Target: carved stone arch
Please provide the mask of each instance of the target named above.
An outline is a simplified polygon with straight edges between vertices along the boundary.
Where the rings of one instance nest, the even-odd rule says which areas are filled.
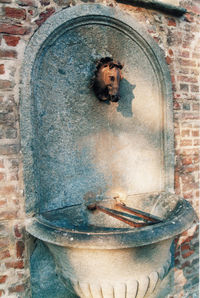
[[[172,92],[170,76],[165,60],[163,52],[156,43],[137,21],[117,8],[112,8],[97,4],[86,4],[65,9],[50,17],[38,30],[31,39],[26,49],[22,71],[21,106],[21,132],[24,161],[24,177],[26,193],[26,206],[27,212],[36,212],[40,209],[45,210],[61,207],[69,203],[64,200],[65,194],[65,183],[60,183],[61,177],[69,175],[67,169],[63,170],[63,164],[73,162],[74,175],[79,175],[78,170],[81,164],[76,164],[76,156],[70,156],[71,149],[64,143],[71,128],[69,121],[65,124],[65,118],[70,119],[74,114],[72,107],[68,100],[62,100],[69,97],[83,100],[76,112],[79,113],[82,104],[84,112],[88,110],[84,102],[88,100],[87,106],[95,104],[88,86],[77,85],[73,82],[78,78],[73,71],[79,68],[85,83],[89,81],[93,71],[93,64],[96,58],[112,55],[125,65],[124,75],[129,85],[134,84],[134,78],[144,69],[144,83],[141,77],[137,79],[137,85],[134,91],[134,97],[141,98],[136,109],[128,113],[124,108],[115,108],[117,117],[123,121],[124,128],[130,129],[128,122],[131,118],[130,114],[137,118],[137,109],[144,108],[149,99],[148,90],[152,92],[155,84],[155,95],[158,99],[159,111],[149,111],[150,114],[160,113],[159,126],[160,133],[159,142],[162,167],[159,172],[161,177],[160,186],[155,191],[169,190],[173,191],[174,187],[173,171],[174,171],[172,99]],[[95,116],[91,123],[105,129],[104,124]],[[91,185],[97,183],[97,180],[104,182],[104,178],[98,173],[96,179],[90,181]],[[88,59],[82,51],[88,42],[90,51]],[[89,127],[87,131],[78,131],[77,134],[82,135],[92,133]],[[51,136],[51,128],[59,117],[59,122]],[[152,84],[146,92],[142,91],[148,84]],[[125,85],[124,98],[128,97],[125,91],[130,89]],[[153,127],[154,120],[145,120]],[[55,162],[55,168],[51,169],[49,165]],[[51,150],[51,144],[54,148],[47,156],[47,150]],[[140,66],[135,65],[141,56]],[[102,107],[98,106],[99,112],[104,113]],[[45,137],[48,130],[49,138],[46,142]],[[50,179],[55,174],[57,182]],[[76,113],[74,121],[80,121]],[[81,180],[77,186],[82,190]],[[60,146],[60,157],[56,155]],[[65,109],[71,113],[68,117],[68,112],[63,112]],[[154,78],[149,82],[152,73]],[[145,133],[148,139],[148,128]],[[59,191],[54,184],[58,183]],[[75,75],[73,80],[69,74]],[[74,130],[78,127],[73,123]],[[60,106],[58,113],[56,105]],[[62,91],[60,85],[65,86]],[[67,93],[70,88],[75,89]],[[77,55],[72,56],[75,50]],[[154,142],[152,137],[149,143]],[[92,132],[97,133],[98,128]],[[114,129],[111,134],[116,134]],[[85,162],[82,158],[81,165]],[[137,99],[133,99],[134,105]],[[85,60],[81,62],[83,56]],[[63,125],[62,129],[58,127]],[[53,75],[49,76],[52,71]],[[51,116],[55,113],[55,117]],[[84,172],[86,168],[84,164]]]

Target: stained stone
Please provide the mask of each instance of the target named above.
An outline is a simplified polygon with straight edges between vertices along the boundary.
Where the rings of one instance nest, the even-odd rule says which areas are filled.
[[[55,15],[43,25],[33,37],[26,51],[26,63],[24,67],[24,82],[22,91],[21,120],[22,141],[24,157],[24,171],[27,201],[26,206],[29,211],[39,208],[41,212],[80,203],[88,192],[92,192],[96,195],[112,195],[119,191],[128,195],[153,192],[173,189],[173,136],[172,113],[171,82],[168,70],[161,51],[155,43],[134,20],[119,10],[98,5],[82,5],[64,10]],[[120,90],[121,98],[119,102],[107,104],[98,100],[90,87],[92,78],[94,74],[96,60],[103,57],[110,57],[121,62],[124,66],[122,72],[123,78],[120,84]]]

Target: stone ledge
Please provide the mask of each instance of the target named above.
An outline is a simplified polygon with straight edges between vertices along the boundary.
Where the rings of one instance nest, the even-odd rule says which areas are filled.
[[[127,4],[132,4],[136,6],[143,7],[149,9],[153,9],[158,10],[165,13],[176,16],[181,16],[187,12],[188,11],[184,8],[179,6],[179,1],[175,1],[174,0],[175,4],[171,4],[172,1],[168,0],[159,0],[161,1],[153,0],[116,0],[119,2]]]

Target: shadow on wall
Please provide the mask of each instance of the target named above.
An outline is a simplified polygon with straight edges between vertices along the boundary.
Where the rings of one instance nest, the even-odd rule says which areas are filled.
[[[55,265],[52,257],[48,249],[41,241],[37,240],[37,244],[35,249],[31,257],[31,278],[32,298],[79,298],[75,294],[67,290],[65,286],[62,282],[58,277],[55,271]],[[70,284],[69,287],[70,290]]]
[[[120,93],[121,97],[118,103],[118,106],[117,111],[121,113],[123,117],[127,118],[133,116],[132,107],[132,102],[135,97],[134,98],[133,90],[135,89],[136,85],[133,85],[129,83],[126,79],[124,79],[121,81],[120,88]]]

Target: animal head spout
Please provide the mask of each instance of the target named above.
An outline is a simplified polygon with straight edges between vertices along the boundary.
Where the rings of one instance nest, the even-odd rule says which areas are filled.
[[[115,61],[111,58],[109,57],[105,57],[107,58],[102,58],[97,64],[95,73],[95,77],[93,79],[92,85],[97,98],[103,101],[109,101],[116,102],[120,99],[119,88],[120,82],[122,78],[121,70],[123,67],[121,63]]]

